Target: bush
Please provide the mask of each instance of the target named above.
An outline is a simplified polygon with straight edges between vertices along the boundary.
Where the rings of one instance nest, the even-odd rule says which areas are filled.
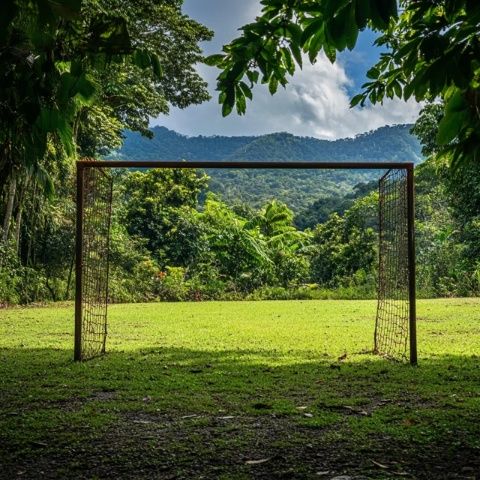
[[[189,295],[189,287],[185,279],[185,269],[181,267],[173,267],[167,266],[165,271],[157,273],[159,284],[159,296],[161,300],[172,301],[183,301],[188,299]]]
[[[0,245],[0,305],[15,304],[21,302],[20,287],[21,287],[22,279],[23,269],[18,260],[15,250],[8,245]]]

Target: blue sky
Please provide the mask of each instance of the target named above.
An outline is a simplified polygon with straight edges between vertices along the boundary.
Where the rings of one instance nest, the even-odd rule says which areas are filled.
[[[248,103],[246,116],[233,114],[226,118],[222,118],[215,88],[216,69],[202,65],[198,66],[199,73],[208,81],[212,100],[199,106],[191,106],[184,110],[172,109],[170,115],[152,119],[152,125],[162,125],[187,135],[255,135],[283,131],[299,135],[330,139],[352,136],[385,125],[414,122],[420,106],[413,101],[406,103],[400,100],[388,101],[384,105],[349,108],[349,98],[358,92],[365,79],[365,73],[378,57],[380,51],[373,46],[374,34],[368,31],[361,34],[356,48],[351,52],[344,52],[339,55],[337,62],[333,65],[322,55],[313,67],[307,62],[302,71],[296,73],[285,90],[281,89],[275,96],[271,96],[263,85],[254,89],[254,101]],[[206,54],[218,53],[224,44],[238,36],[238,28],[252,21],[260,11],[259,0],[185,0],[183,9],[186,14],[211,28],[215,33],[214,39],[202,45]]]

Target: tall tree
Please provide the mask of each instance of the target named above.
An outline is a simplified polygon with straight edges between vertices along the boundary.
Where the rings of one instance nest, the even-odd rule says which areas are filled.
[[[153,136],[149,128],[149,118],[169,113],[170,105],[182,108],[193,104],[197,104],[209,99],[206,83],[195,70],[195,64],[203,59],[199,42],[212,39],[212,32],[202,25],[182,13],[181,8],[183,0],[141,0],[133,2],[125,0],[99,0],[100,8],[121,12],[127,26],[131,41],[141,53],[136,54],[137,64],[113,64],[107,69],[93,69],[92,74],[96,80],[97,90],[96,101],[92,106],[86,105],[77,113],[78,129],[77,134],[81,154],[89,156],[104,154],[121,145],[122,139],[122,131],[126,129],[140,132],[146,136]],[[148,54],[158,57],[161,75],[155,75],[155,72],[146,70],[142,67],[149,64]],[[98,6],[93,5],[84,13],[92,19],[98,15]]]

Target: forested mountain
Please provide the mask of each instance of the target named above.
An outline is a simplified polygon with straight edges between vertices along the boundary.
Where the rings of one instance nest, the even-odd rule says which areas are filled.
[[[121,158],[135,160],[247,160],[257,160],[261,161],[274,160],[323,161],[359,161],[363,160],[380,161],[411,161],[418,162],[422,159],[420,145],[417,138],[410,134],[411,125],[384,126],[374,131],[359,135],[353,138],[347,138],[331,141],[318,139],[311,137],[300,137],[284,132],[254,137],[250,136],[229,137],[225,136],[202,136],[188,137],[163,127],[154,127],[152,131],[154,135],[152,139],[146,138],[135,132],[126,132],[124,145],[117,154]]]
[[[153,138],[149,139],[133,132],[126,132],[126,138],[122,149],[114,153],[111,157],[134,160],[180,160],[295,161],[411,161],[418,163],[422,158],[420,145],[416,137],[410,134],[410,124],[384,127],[355,137],[330,141],[307,137],[300,137],[287,133],[278,133],[253,137],[200,136],[188,137],[162,127],[153,128]],[[262,171],[244,170],[240,171],[210,170],[210,189],[217,193],[230,203],[246,202],[256,207],[273,198],[283,201],[298,212],[320,198],[338,194],[343,195],[351,191],[354,185],[378,177],[378,173],[353,171]]]

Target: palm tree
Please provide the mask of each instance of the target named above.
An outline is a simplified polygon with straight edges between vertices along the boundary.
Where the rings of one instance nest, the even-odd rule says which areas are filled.
[[[296,250],[304,245],[306,238],[305,232],[297,231],[293,224],[293,213],[286,204],[279,202],[274,199],[267,203],[254,218],[246,224],[246,228],[253,229],[258,228],[263,237],[264,236],[269,247],[276,248],[286,248],[292,251]]]

